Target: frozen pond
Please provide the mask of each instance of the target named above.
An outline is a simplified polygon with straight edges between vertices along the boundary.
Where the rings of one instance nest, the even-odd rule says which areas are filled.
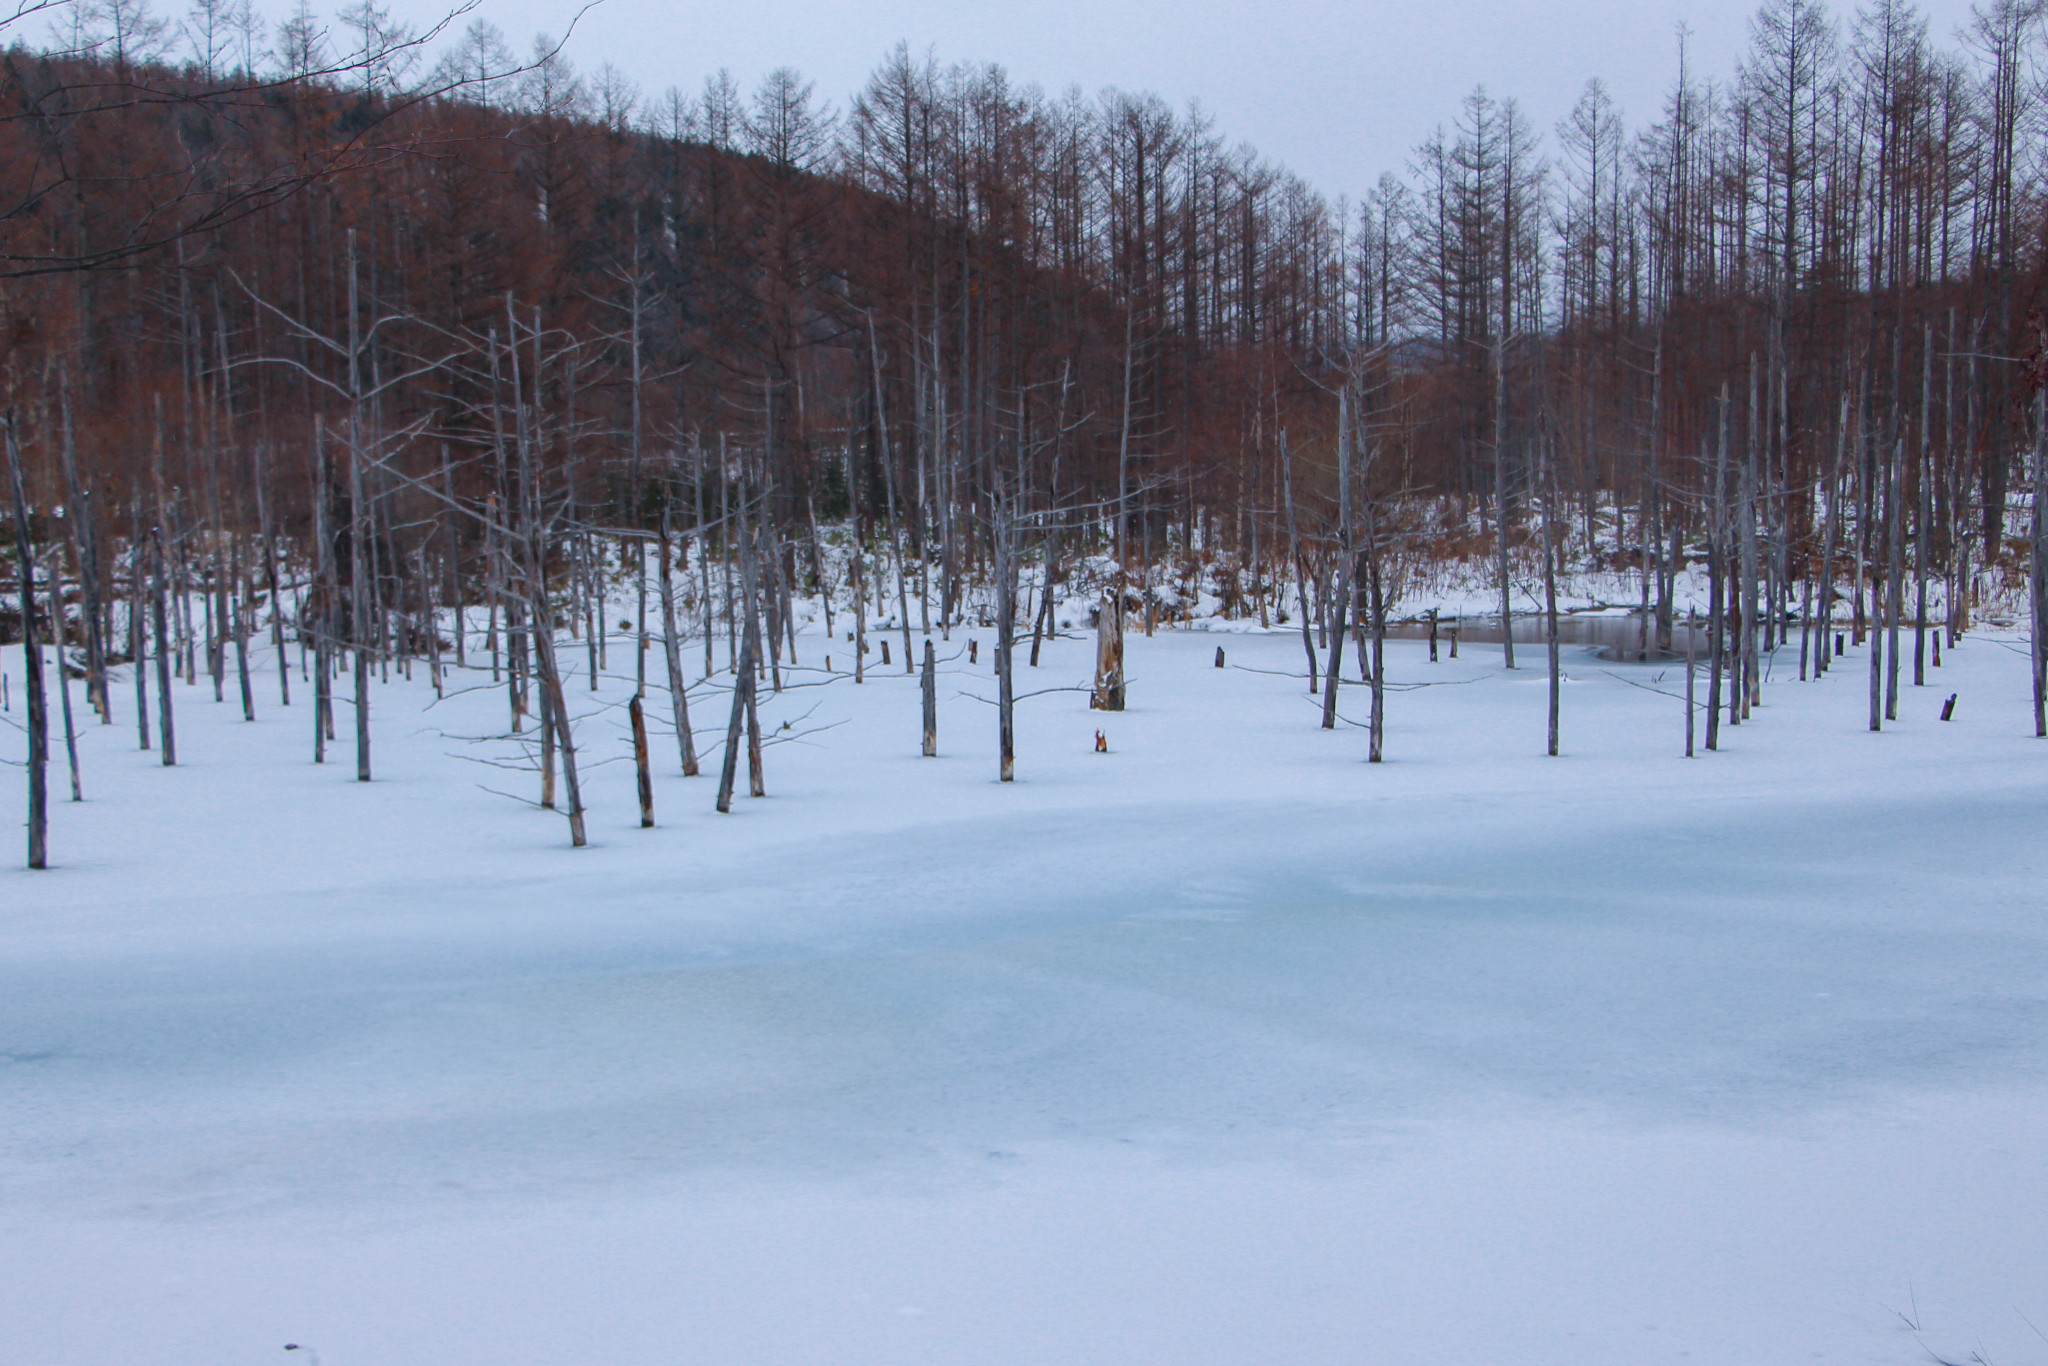
[[[1505,675],[1493,650],[1430,666],[1412,641],[1390,647],[1393,695],[1388,764],[1367,767],[1356,729],[1323,732],[1287,668],[1299,639],[1248,636],[1215,671],[1212,637],[1133,639],[1131,712],[1107,716],[1056,693],[1020,709],[1019,784],[995,784],[984,669],[947,675],[938,761],[916,759],[916,684],[891,677],[766,700],[771,713],[841,723],[770,751],[769,799],[713,816],[707,782],[663,775],[658,829],[633,828],[629,770],[593,768],[593,849],[566,851],[558,821],[486,793],[456,757],[464,698],[444,717],[381,691],[385,775],[367,788],[305,763],[300,729],[194,701],[177,771],[95,733],[94,799],[59,827],[63,870],[0,894],[0,1307],[21,1360],[51,1366],[129,1358],[174,1366],[275,1361],[284,1341],[314,1344],[327,1366],[608,1361],[1355,1363],[1364,1355],[1452,1362],[1925,1360],[1924,1347],[2022,1361],[2048,1253],[2038,1214],[2048,1199],[2048,948],[2030,850],[2047,806],[2025,722],[2025,658],[1971,640],[1941,675],[1977,701],[1944,727],[1925,688],[1881,737],[1862,728],[1862,679],[1775,687],[1723,754],[1684,761],[1674,700],[1591,671],[1566,691],[1566,759],[1543,758],[1541,671]],[[1088,641],[1057,641],[1045,684],[1085,667]]]

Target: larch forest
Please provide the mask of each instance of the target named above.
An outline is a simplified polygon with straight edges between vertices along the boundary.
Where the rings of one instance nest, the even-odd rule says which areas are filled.
[[[2032,620],[2035,733],[2042,735],[2048,194],[2039,0],[1993,0],[1948,44],[1903,0],[1837,13],[1814,0],[1763,0],[1738,69],[1703,73],[1679,56],[1663,107],[1628,122],[1595,80],[1556,128],[1536,128],[1512,98],[1477,88],[1362,203],[1337,202],[1193,113],[1127,90],[1054,94],[897,45],[841,106],[792,71],[649,96],[609,67],[580,74],[545,37],[524,54],[483,19],[413,34],[367,0],[328,23],[303,5],[272,32],[235,0],[198,0],[183,17],[113,0],[20,11],[0,86],[0,368],[10,477],[8,641],[27,639],[31,865],[42,865],[67,736],[105,723],[175,765],[187,693],[303,725],[307,755],[374,781],[380,688],[422,672],[436,689],[501,688],[505,731],[530,741],[530,789],[583,842],[587,789],[572,710],[581,675],[629,673],[642,809],[652,823],[649,770],[716,773],[718,808],[765,783],[757,694],[794,683],[797,599],[822,603],[836,684],[925,668],[964,622],[994,630],[1004,778],[1011,776],[1010,708],[1064,597],[1094,603],[1096,706],[1125,705],[1124,641],[1203,613],[1297,630],[1329,726],[1348,640],[1371,693],[1371,759],[1381,758],[1381,646],[1425,567],[1461,564],[1516,614],[1513,585],[1546,585],[1551,753],[1559,749],[1556,576],[1599,567],[1635,583],[1645,653],[1679,651],[1678,576],[1706,575],[1704,748],[1760,700],[1769,656],[1780,688],[1835,666],[1834,635],[1868,640],[1872,729],[1991,601]]]

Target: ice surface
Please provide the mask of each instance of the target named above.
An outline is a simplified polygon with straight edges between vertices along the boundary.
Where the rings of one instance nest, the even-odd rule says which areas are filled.
[[[658,829],[639,830],[623,743],[625,680],[574,689],[595,847],[570,851],[562,821],[484,789],[531,793],[533,778],[469,761],[506,757],[502,694],[395,682],[375,692],[378,781],[356,785],[345,727],[337,764],[310,765],[310,710],[260,690],[258,722],[181,685],[178,769],[135,751],[129,693],[114,690],[120,724],[84,732],[86,804],[54,806],[52,873],[0,872],[0,1361],[258,1364],[306,1342],[331,1366],[431,1363],[1571,1363],[2048,1360],[2048,1045],[2048,931],[2039,884],[2046,745],[2031,739],[2025,658],[1992,636],[1969,637],[1881,736],[1867,733],[1861,654],[1819,684],[1793,681],[1781,650],[1763,707],[1713,755],[1684,760],[1681,671],[1568,656],[1563,759],[1544,757],[1541,652],[1509,675],[1489,647],[1431,666],[1419,642],[1389,647],[1389,696],[1388,764],[1367,767],[1361,730],[1320,731],[1290,634],[1217,640],[1179,632],[1130,639],[1131,712],[1103,716],[1070,691],[1020,703],[1018,784],[997,784],[987,630],[979,667],[956,659],[941,682],[941,759],[919,759],[916,681],[890,668],[769,699],[768,798],[712,813],[713,778],[675,777],[672,739],[656,734]],[[1019,689],[1082,683],[1090,650],[1058,641]],[[723,696],[697,699],[702,742],[722,734]]]

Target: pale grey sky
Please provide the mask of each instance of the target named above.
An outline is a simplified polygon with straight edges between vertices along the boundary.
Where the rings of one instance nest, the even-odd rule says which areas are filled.
[[[962,0],[746,0],[742,3],[678,4],[655,0],[604,0],[584,16],[567,51],[586,73],[610,60],[652,97],[674,84],[694,94],[707,74],[727,66],[746,90],[776,65],[794,65],[815,81],[819,95],[841,109],[898,38],[944,61],[999,62],[1017,79],[1058,91],[1073,83],[1092,93],[1108,85],[1155,92],[1179,107],[1199,98],[1222,133],[1288,165],[1328,195],[1357,197],[1385,170],[1402,171],[1408,151],[1477,84],[1519,101],[1546,138],[1592,76],[1602,78],[1634,127],[1654,117],[1677,70],[1677,26],[1689,27],[1693,69],[1704,78],[1727,79],[1745,44],[1750,5],[1680,0],[1583,0],[1567,6],[1476,0],[1397,4],[1376,0],[1188,0],[1023,0],[1005,5]],[[506,31],[522,54],[536,31],[563,32],[576,8],[565,0],[485,0],[483,14]],[[1968,13],[1968,0],[1938,0],[1927,7],[1936,40],[1947,47]],[[397,0],[402,15],[432,12],[425,0]]]

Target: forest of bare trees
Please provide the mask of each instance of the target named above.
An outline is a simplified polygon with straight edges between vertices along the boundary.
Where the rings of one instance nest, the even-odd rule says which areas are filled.
[[[309,711],[318,758],[346,728],[358,777],[373,778],[373,695],[393,670],[489,677],[581,844],[576,744],[564,684],[597,669],[625,600],[640,689],[665,691],[683,771],[698,770],[685,689],[721,671],[733,679],[719,803],[731,801],[741,749],[762,786],[756,686],[779,687],[798,597],[819,597],[861,635],[853,668],[893,634],[904,672],[967,617],[994,625],[1006,737],[1012,658],[1050,631],[1055,589],[1100,602],[1099,706],[1122,706],[1121,639],[1194,610],[1297,624],[1330,721],[1347,629],[1357,638],[1379,758],[1379,648],[1416,564],[1461,560],[1498,585],[1502,613],[1570,564],[1630,575],[1646,625],[1670,649],[1679,573],[1707,571],[1715,609],[1708,742],[1758,700],[1763,652],[1797,642],[1801,678],[1829,667],[1837,628],[1871,649],[1871,726],[1883,725],[1939,632],[1952,644],[1985,584],[2023,583],[2041,637],[2043,307],[2048,307],[2048,167],[2040,0],[1992,0],[1949,42],[1902,0],[1836,15],[1814,0],[1764,0],[1738,71],[1702,74],[1680,52],[1665,106],[1631,123],[1595,80],[1556,129],[1536,128],[1514,100],[1476,89],[1362,203],[1335,202],[1192,114],[1144,94],[1018,89],[998,67],[945,66],[900,44],[841,109],[793,71],[648,96],[610,67],[579,74],[545,38],[523,57],[486,22],[453,25],[436,65],[369,0],[327,24],[302,5],[274,34],[234,0],[200,0],[176,24],[132,0],[28,12],[8,32],[0,137],[0,351],[19,597],[0,627],[63,638],[77,669],[29,685],[175,759],[174,678]],[[276,676],[252,676],[250,640],[275,646]]]

